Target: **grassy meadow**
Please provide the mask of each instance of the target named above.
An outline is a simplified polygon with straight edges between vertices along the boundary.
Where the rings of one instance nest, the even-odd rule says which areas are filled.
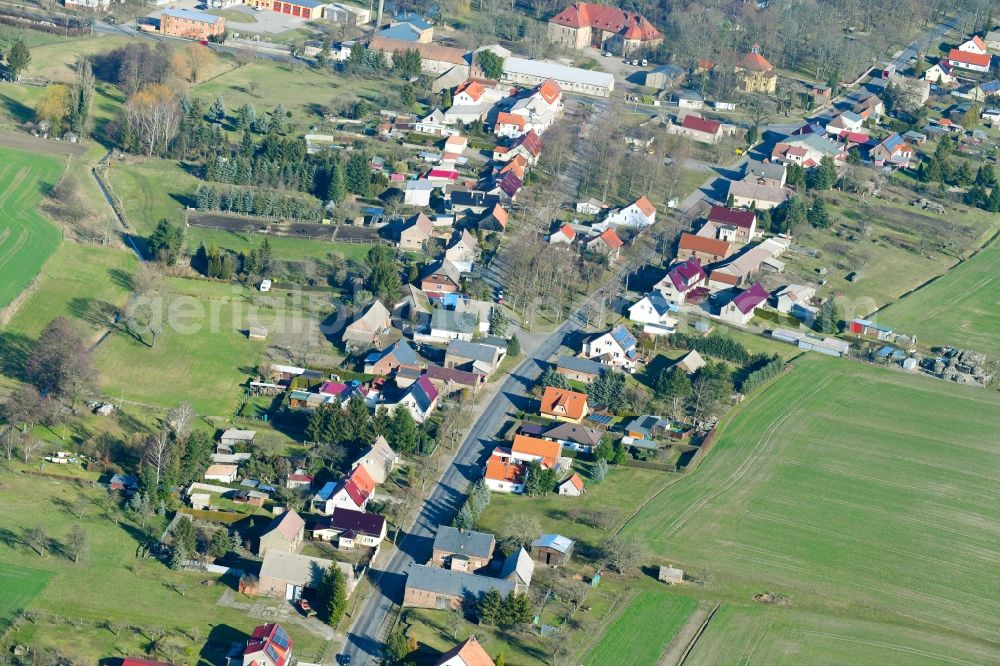
[[[38,621],[25,623],[11,638],[18,643],[58,648],[75,663],[94,663],[114,655],[143,655],[159,635],[167,657],[178,663],[222,665],[222,656],[233,640],[240,640],[260,621],[239,610],[216,604],[229,583],[203,573],[174,572],[153,558],[136,557],[137,546],[146,540],[141,526],[123,518],[116,522],[106,515],[107,498],[103,488],[90,486],[95,475],[81,472],[82,483],[28,475],[18,467],[2,474],[0,484],[0,582],[4,590],[0,614],[8,616],[22,606],[38,614]],[[78,564],[65,552],[65,538],[74,524],[82,525],[88,536],[89,546]],[[286,625],[304,659],[322,646],[320,640],[293,624]],[[24,543],[23,534],[32,527],[43,526],[51,541],[42,555]],[[163,529],[162,519],[154,518],[148,528]]]
[[[895,188],[888,189],[882,199],[866,200],[841,192],[831,192],[824,195],[830,219],[830,228],[819,229],[806,225],[796,231],[797,243],[819,251],[819,257],[813,257],[789,252],[781,256],[788,268],[787,282],[817,283],[820,279],[817,269],[826,268],[826,285],[820,290],[822,295],[833,293],[843,295],[846,316],[864,316],[946,271],[960,259],[976,250],[996,232],[1000,218],[980,210],[963,207],[940,216],[907,204],[916,197],[912,193]],[[851,272],[859,272],[860,278],[853,283],[846,278]]]
[[[16,151],[0,147],[0,308],[5,307],[29,285],[48,258],[60,243],[61,231],[37,211],[37,206],[44,193],[44,188],[53,186],[59,179],[64,165],[56,158]]]
[[[892,326],[900,332],[917,335],[921,342],[930,345],[947,344],[988,353],[993,358],[1000,358],[1000,338],[996,335],[1000,327],[1000,311],[995,280],[1000,274],[1000,238],[991,243],[976,255],[937,280],[900,300],[879,313],[879,321]]]
[[[627,525],[624,532],[643,538],[651,553],[701,575],[707,593],[751,606],[753,594],[769,592],[788,596],[790,605],[779,612],[809,632],[823,629],[801,612],[827,615],[864,624],[879,621],[882,649],[869,653],[862,644],[853,654],[855,663],[877,663],[876,656],[903,649],[915,631],[942,638],[955,660],[984,663],[1000,660],[1000,648],[995,639],[1000,626],[1000,579],[995,568],[1000,554],[1000,505],[993,490],[998,479],[997,444],[985,435],[1000,427],[1000,395],[831,359],[801,358],[789,376],[736,409],[722,427],[714,451],[695,472],[656,497]],[[711,634],[702,637],[698,650],[713,650]],[[822,648],[811,655],[822,661]],[[801,654],[798,662],[814,662]]]
[[[663,652],[694,612],[698,603],[693,597],[649,591],[643,591],[630,601],[624,611],[608,628],[601,640],[583,662],[587,666],[598,666],[614,663],[627,653],[629,663],[635,666],[657,666]]]

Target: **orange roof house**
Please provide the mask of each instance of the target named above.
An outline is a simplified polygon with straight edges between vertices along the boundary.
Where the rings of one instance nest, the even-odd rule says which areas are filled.
[[[485,91],[485,86],[477,80],[468,79],[459,86],[456,90],[456,95],[464,92],[468,96],[474,101],[478,102]]]
[[[480,645],[476,637],[471,635],[471,637],[440,657],[439,661],[435,662],[435,666],[456,666],[460,664],[463,666],[493,666],[494,663],[492,659]]]
[[[540,96],[544,99],[546,103],[552,106],[558,101],[562,94],[562,89],[554,80],[548,79],[538,86],[537,91]]]
[[[527,462],[537,461],[547,467],[551,467],[561,454],[561,443],[519,434],[515,436],[511,451],[513,458]],[[545,464],[550,461],[552,465]]]
[[[508,162],[505,166],[500,169],[499,173],[504,174],[508,172],[513,172],[517,177],[523,181],[525,172],[527,167],[527,160],[521,155],[516,155],[513,159]]]
[[[704,264],[717,262],[729,257],[732,252],[732,245],[727,241],[687,233],[683,233],[678,244],[677,260],[682,261],[695,256]]]
[[[634,205],[648,217],[653,216],[656,212],[656,208],[645,195],[634,202]]]
[[[575,2],[549,20],[547,32],[550,41],[578,49],[594,46],[619,52],[625,55],[637,49],[654,47],[662,43],[662,34],[641,14],[620,9],[584,2]]]
[[[551,418],[562,421],[579,423],[587,416],[589,408],[586,394],[550,386],[545,389],[541,400],[540,413]]]
[[[496,124],[499,126],[502,125],[512,125],[517,127],[521,130],[525,129],[526,118],[523,116],[506,112],[498,112]]]

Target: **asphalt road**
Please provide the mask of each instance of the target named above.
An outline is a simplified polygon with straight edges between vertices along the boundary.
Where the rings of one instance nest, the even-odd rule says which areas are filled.
[[[565,338],[584,327],[583,312],[589,303],[589,299],[553,333],[545,337],[529,357],[512,371],[470,430],[417,516],[414,523],[397,545],[398,549],[383,571],[372,572],[374,590],[364,606],[349,634],[343,653],[350,656],[352,664],[369,664],[380,657],[383,637],[380,633],[383,623],[394,607],[402,602],[406,573],[411,562],[423,563],[430,559],[434,535],[439,525],[449,524],[464,498],[468,485],[481,477],[483,465],[496,443],[494,436],[506,420],[518,410],[526,407],[529,399],[524,397],[542,370],[544,363],[559,349]]]

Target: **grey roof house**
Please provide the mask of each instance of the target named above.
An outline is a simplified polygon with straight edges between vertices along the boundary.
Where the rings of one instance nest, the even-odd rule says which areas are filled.
[[[503,597],[516,590],[515,582],[424,565],[411,564],[408,570],[403,602],[403,606],[434,609],[458,608],[465,604],[473,603],[491,590],[497,590]]]

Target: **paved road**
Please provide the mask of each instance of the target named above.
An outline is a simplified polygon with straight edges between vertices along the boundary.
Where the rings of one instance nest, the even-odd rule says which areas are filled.
[[[374,590],[364,606],[349,634],[344,653],[350,655],[352,664],[367,664],[379,657],[384,636],[380,634],[383,623],[395,605],[401,604],[407,567],[414,562],[422,563],[430,559],[433,537],[439,525],[450,523],[464,497],[468,485],[481,477],[483,464],[495,445],[494,435],[508,418],[527,405],[528,398],[524,397],[542,370],[543,364],[559,349],[567,335],[571,335],[585,326],[582,314],[589,300],[554,332],[538,339],[540,343],[503,383],[470,430],[452,460],[418,514],[413,525],[399,541],[397,551],[383,571],[373,572]]]

